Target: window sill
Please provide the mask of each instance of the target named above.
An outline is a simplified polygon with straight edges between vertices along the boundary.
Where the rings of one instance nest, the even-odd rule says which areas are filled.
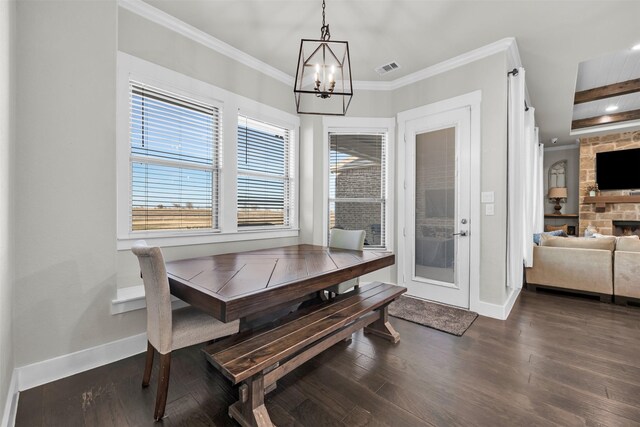
[[[137,240],[144,240],[150,245],[162,247],[171,246],[182,246],[198,244],[233,242],[255,240],[283,238],[299,237],[299,228],[283,229],[276,229],[268,230],[264,229],[246,230],[230,233],[223,233],[219,232],[184,234],[149,235],[142,233],[137,235],[118,238],[117,247],[118,250],[129,250]]]
[[[146,304],[144,286],[142,285],[128,287],[117,289],[116,299],[112,300],[111,310],[111,314],[114,315],[147,308]],[[172,296],[172,309],[176,309],[186,307],[189,305],[181,300]]]

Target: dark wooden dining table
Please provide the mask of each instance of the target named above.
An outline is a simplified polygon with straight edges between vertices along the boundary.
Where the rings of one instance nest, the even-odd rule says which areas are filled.
[[[173,295],[224,322],[256,316],[302,301],[317,292],[342,282],[394,264],[395,257],[394,253],[369,250],[359,251],[303,244],[297,245],[224,254],[167,262],[166,267],[171,291]]]

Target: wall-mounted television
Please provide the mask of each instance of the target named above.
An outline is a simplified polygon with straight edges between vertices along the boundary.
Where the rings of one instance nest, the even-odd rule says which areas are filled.
[[[632,149],[596,153],[596,181],[600,190],[611,190],[640,189],[640,148]]]

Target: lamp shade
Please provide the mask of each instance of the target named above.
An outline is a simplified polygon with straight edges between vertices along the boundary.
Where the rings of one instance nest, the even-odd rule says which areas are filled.
[[[554,198],[567,198],[568,194],[567,189],[566,187],[553,187],[549,189],[548,197],[553,199]]]

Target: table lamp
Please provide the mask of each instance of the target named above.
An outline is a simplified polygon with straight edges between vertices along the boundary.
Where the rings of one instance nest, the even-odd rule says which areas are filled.
[[[554,212],[555,215],[560,215],[562,207],[559,203],[564,199],[566,199],[568,195],[566,187],[554,187],[549,189],[548,198],[555,201]]]

